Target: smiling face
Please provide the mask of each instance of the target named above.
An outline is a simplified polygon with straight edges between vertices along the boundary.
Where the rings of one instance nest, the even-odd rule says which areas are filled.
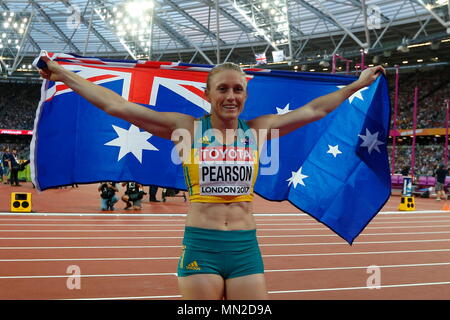
[[[205,94],[207,99],[211,104],[211,114],[213,114],[224,121],[236,120],[241,112],[242,112],[247,95],[246,86],[246,80],[244,74],[237,70],[227,69],[223,69],[211,75]]]

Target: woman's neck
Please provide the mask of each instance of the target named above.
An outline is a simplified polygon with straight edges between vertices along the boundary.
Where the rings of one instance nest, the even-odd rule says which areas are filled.
[[[229,121],[225,121],[222,119],[213,114],[211,114],[211,128],[215,130],[218,130],[221,134],[221,138],[217,137],[215,138],[218,139],[220,143],[225,144],[229,144],[234,142],[236,138],[236,131],[238,127],[238,119],[233,119]]]
[[[225,120],[220,118],[214,114],[211,114],[211,127],[213,128],[224,132],[227,129],[234,129],[234,130],[238,128],[238,119]]]

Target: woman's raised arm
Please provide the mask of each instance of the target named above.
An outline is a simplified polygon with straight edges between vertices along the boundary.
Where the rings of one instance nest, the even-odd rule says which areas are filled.
[[[251,120],[247,123],[254,129],[279,129],[279,136],[281,136],[291,132],[307,124],[318,120],[324,117],[334,110],[354,93],[374,82],[381,72],[385,73],[384,68],[380,66],[365,69],[361,74],[358,80],[341,89],[315,99],[300,108],[288,113],[280,115],[265,115]]]

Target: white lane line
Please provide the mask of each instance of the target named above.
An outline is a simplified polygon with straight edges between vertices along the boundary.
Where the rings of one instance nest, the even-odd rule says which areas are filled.
[[[82,278],[105,277],[136,277],[159,276],[177,276],[177,273],[144,273],[142,274],[114,274],[82,275],[84,274],[76,275]],[[0,279],[34,279],[57,278],[67,278],[71,276],[70,274],[65,274],[67,275],[53,275],[31,276],[0,276]]]
[[[0,218],[0,221],[72,221],[85,222],[89,221],[98,222],[141,222],[139,221],[150,222],[154,221],[157,222],[184,222],[184,219],[160,219],[157,217],[159,219],[146,219],[139,217],[134,218],[136,219],[122,219],[119,217],[112,219],[108,219],[104,216],[101,220],[99,219],[88,219],[83,217],[74,219],[66,218],[59,219],[47,218],[19,218]],[[414,219],[419,219],[442,218],[449,218],[448,214],[443,215],[433,216],[405,216],[391,217],[387,216],[379,217],[378,220],[391,220]],[[281,217],[275,218],[269,218],[257,217],[257,221],[310,221],[315,221],[312,217],[308,216],[302,216],[302,219],[296,218],[293,219]]]
[[[400,243],[414,243],[421,242],[419,243],[428,242],[446,242],[450,241],[450,239],[426,239],[422,240],[405,240],[383,241],[354,241],[353,246],[357,245],[368,244],[379,244]],[[319,245],[317,246],[324,245],[348,245],[348,243],[346,242],[320,242],[318,243],[303,243],[269,244],[259,244],[259,246],[271,246],[269,247],[276,246],[310,246]]]
[[[75,224],[73,223],[65,224],[7,224],[0,223],[0,226],[49,226],[53,227],[58,226],[77,226],[89,227],[93,226],[108,227],[148,227],[161,227],[165,226],[170,227],[184,227],[186,224],[156,224],[152,223],[148,224],[107,224],[103,223],[99,224]],[[310,223],[256,223],[256,225],[263,226],[302,226],[317,225],[319,222],[312,222]],[[383,222],[373,221],[369,224],[401,224],[418,223],[418,221],[395,221]],[[430,220],[428,221],[420,221],[420,223],[450,222],[450,220]]]
[[[356,290],[371,290],[371,288],[366,286],[364,287],[358,287],[336,288],[313,289],[290,290],[278,291],[269,291],[269,294],[296,293],[319,292],[330,291]],[[393,288],[408,287],[423,286],[446,285],[450,285],[450,282],[431,282],[429,283],[414,283],[406,284],[384,285],[380,285],[380,289],[385,288]]]
[[[152,248],[182,248],[181,243],[180,245],[168,246],[68,246],[36,247],[0,247],[0,250],[41,250],[64,249],[129,249]]]
[[[412,214],[410,215],[423,214],[444,213],[449,213],[449,211],[447,210],[423,210],[421,211],[382,211],[377,214],[378,215],[397,215],[395,214],[402,215],[407,215]]]
[[[160,276],[177,276],[177,273],[140,273],[138,274],[94,274],[88,275],[80,274],[79,276],[82,278],[105,277],[137,277]],[[266,273],[277,272],[291,272],[314,271],[321,271],[342,270],[365,269],[369,266],[353,266],[351,267],[337,267],[315,268],[291,269],[264,270]],[[384,268],[393,268],[416,267],[445,266],[450,264],[450,262],[445,262],[443,263],[414,264],[394,265],[377,265],[377,267]],[[51,278],[66,278],[71,275],[51,275],[29,276],[0,276],[0,279],[28,279]]]
[[[371,290],[370,287],[365,286],[366,287],[327,288],[321,289],[308,289],[294,290],[274,291],[270,291],[267,293],[272,294],[299,293],[317,292],[332,291],[357,290]],[[166,296],[150,296],[128,297],[112,297],[106,298],[102,297],[98,298],[93,298],[71,299],[65,299],[68,300],[127,300],[150,299],[177,298],[181,298],[181,295],[170,295]],[[417,283],[403,284],[385,285],[381,285],[380,288],[398,288],[405,287],[426,286],[445,285],[449,285],[450,282],[431,282],[427,283]]]
[[[0,221],[67,221],[67,222],[71,221],[86,222],[84,221],[103,222],[129,222],[127,221],[134,222],[139,222],[143,221],[150,222],[184,222],[186,219],[145,219],[141,218],[131,219],[122,219],[118,218],[112,219],[108,219],[104,218],[100,219],[99,218],[95,219],[78,218],[76,219],[64,218],[60,219],[46,218],[19,218],[0,218]],[[282,219],[284,221],[289,221],[291,220],[296,221],[299,219]],[[269,220],[280,221],[281,219],[271,219]],[[432,218],[430,217],[422,217],[425,218]]]
[[[433,216],[434,215],[426,216],[377,216],[373,219],[384,220],[392,220],[411,219],[415,219],[419,220],[420,219],[439,218],[449,218],[449,213],[447,213],[445,214]]]
[[[178,256],[176,257],[138,257],[116,258],[73,258],[41,259],[0,259],[0,262],[51,262],[74,261],[124,261],[147,260],[177,260],[181,258]]]
[[[133,213],[117,213],[115,214],[101,213],[44,213],[32,212],[34,213],[20,213],[4,212],[0,212],[0,216],[58,216],[71,217],[75,216],[80,217],[132,217],[136,218],[141,217],[186,217],[186,213],[182,213],[178,214],[174,213],[165,214],[149,213],[151,214],[137,213],[139,214]],[[289,215],[295,216],[302,215],[307,215],[305,214],[289,214]],[[280,215],[287,216],[288,214],[282,214]]]
[[[169,236],[155,237],[149,236],[121,237],[104,237],[98,236],[100,237],[0,237],[0,240],[125,240],[148,239],[183,239],[183,236]],[[435,232],[411,232],[389,233],[363,233],[358,237],[367,236],[379,236],[402,235],[417,235],[440,234],[446,234],[450,233],[450,231],[437,231]],[[310,234],[304,234],[300,235],[258,235],[258,238],[296,238],[319,237],[339,237],[335,234]]]
[[[289,257],[299,257],[322,256],[332,256],[355,255],[361,255],[384,254],[389,254],[412,253],[418,253],[441,252],[449,252],[450,249],[431,249],[427,250],[408,250],[386,251],[382,251],[360,252],[344,252],[334,253],[336,252],[328,253],[315,253],[293,254],[279,254],[263,255],[264,258],[268,258]]]
[[[143,237],[136,236],[138,237],[0,237],[0,240],[123,240],[150,239],[183,239],[183,237],[179,236],[169,237],[171,236],[163,237],[149,237],[141,236]]]
[[[369,266],[353,266],[351,267],[336,267],[314,268],[291,269],[266,270],[264,271],[267,272],[292,272],[313,271],[321,271],[342,270],[365,269],[369,268],[367,267]],[[376,265],[377,267],[382,268],[395,268],[418,267],[422,267],[441,266],[445,266],[450,265],[450,262],[445,262],[441,263],[436,263],[414,264],[391,265]]]
[[[63,216],[68,217],[72,216],[85,217],[93,216],[104,217],[130,217],[137,218],[136,214],[118,213],[114,214],[108,213],[63,213],[38,213],[40,212],[25,213],[0,212],[0,216]],[[381,211],[376,215],[408,215],[442,213],[447,213],[450,211],[444,210],[424,210],[420,211]],[[309,216],[308,214],[300,212],[296,213],[283,213],[254,213],[254,216],[261,217],[265,217],[282,216],[286,217],[293,216]],[[175,213],[161,214],[153,213],[147,214],[143,213],[139,213],[139,217],[185,217],[187,213]]]
[[[97,298],[89,298],[71,299],[58,299],[61,300],[108,300],[129,300],[148,299],[164,299],[181,298],[181,295],[167,295],[165,296],[149,296],[129,297],[111,297],[107,298],[103,297]]]
[[[358,252],[318,253],[289,254],[273,254],[267,255],[263,253],[262,258],[296,257],[325,256],[357,255],[365,255],[388,254],[400,254],[423,253],[428,253],[435,252],[433,253],[444,252],[450,252],[450,249],[427,249],[423,250],[406,250],[384,251]],[[50,262],[73,261],[125,261],[148,260],[177,260],[181,257],[176,256],[174,257],[129,257],[87,258],[42,258],[20,259],[0,259],[0,262]]]
[[[82,278],[109,277],[138,277],[161,276],[177,276],[177,273],[157,273],[115,274],[88,274],[90,275],[80,274],[79,277]],[[290,269],[264,270],[266,273],[281,272],[292,272],[315,271],[326,271],[362,269],[367,269],[369,266],[354,266],[352,267],[338,267],[316,268]],[[65,274],[65,275],[32,275],[10,276],[0,276],[0,279],[33,279],[56,278],[67,278],[72,275]],[[418,267],[422,267],[445,266],[450,265],[450,262],[443,263],[414,264],[396,265],[377,265],[377,267],[384,268],[395,268]]]
[[[409,232],[387,233],[363,233],[358,236],[358,237],[367,236],[380,236],[401,235],[418,235],[439,234],[446,234],[450,233],[450,231],[438,231],[434,232]],[[287,237],[285,238],[295,237],[293,238],[300,237],[339,237],[335,234],[313,235],[303,234],[305,235],[268,235],[262,236],[258,235],[258,238],[282,238]],[[37,238],[30,238],[33,239],[40,239],[39,237]]]
[[[49,226],[53,227],[66,226],[81,227],[79,226],[86,227],[95,227],[93,226],[102,227],[183,227],[186,225],[184,224],[152,224],[154,223],[146,224],[115,224],[111,223],[105,224],[106,223],[94,224],[81,224],[69,223],[67,224],[0,224],[0,226],[40,226],[38,227],[45,226]],[[285,225],[289,225],[291,224],[287,224]]]
[[[113,233],[122,232],[134,232],[132,233],[139,232],[184,232],[184,229],[173,229],[161,230],[143,229],[139,229],[113,230],[115,229],[109,230],[97,230],[79,229],[67,230],[63,229],[61,230],[53,229],[47,230],[21,229],[0,229],[0,233],[3,232],[43,232],[47,233],[70,232],[109,232]],[[315,230],[317,229],[312,229]]]
[[[16,246],[8,247],[0,247],[0,250],[37,250],[60,249],[119,249],[150,248],[181,248],[181,244],[179,245],[165,245],[143,246],[47,246],[25,247]],[[378,244],[401,243],[414,243],[421,242],[419,243],[430,242],[449,242],[450,239],[426,239],[424,240],[406,240],[384,241],[378,241],[354,242],[354,245],[369,244]],[[259,244],[260,247],[271,247],[294,246],[312,246],[335,245],[344,245],[348,246],[348,242],[321,242],[317,243],[293,243],[271,244]]]
[[[104,229],[100,230],[96,229],[73,229],[69,230],[63,229],[49,229],[45,230],[39,229],[40,230],[30,229],[0,229],[0,233],[5,232],[42,232],[47,233],[70,232],[109,232],[113,233],[122,232],[184,232],[184,227],[179,229],[164,229],[160,230],[150,229],[127,229],[123,230],[117,229]],[[331,232],[330,228],[324,227],[319,227],[317,228],[258,228],[257,231],[315,231],[319,231],[323,230]],[[368,226],[363,230],[374,229],[394,229],[423,228],[437,228],[450,227],[450,225],[432,225],[430,226],[416,225],[414,226],[396,226],[374,227]],[[317,225],[321,225],[319,222]]]

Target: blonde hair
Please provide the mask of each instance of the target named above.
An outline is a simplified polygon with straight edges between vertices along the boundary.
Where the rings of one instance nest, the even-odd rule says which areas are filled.
[[[226,62],[221,64],[217,65],[213,68],[211,70],[208,75],[207,80],[207,85],[206,90],[210,90],[210,85],[212,77],[216,74],[221,72],[225,70],[233,70],[237,72],[245,78],[246,75],[244,71],[237,64],[230,62]]]

